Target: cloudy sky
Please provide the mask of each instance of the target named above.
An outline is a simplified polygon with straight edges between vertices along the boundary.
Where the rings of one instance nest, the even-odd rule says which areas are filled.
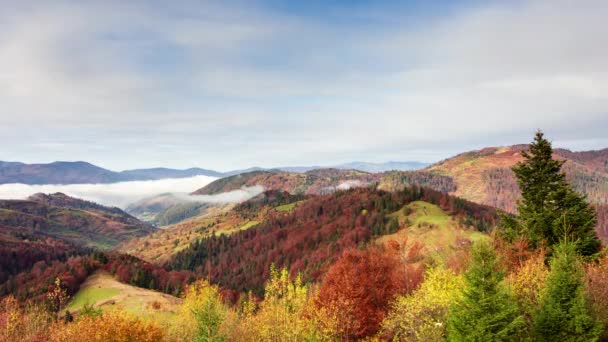
[[[528,142],[536,128],[543,128],[555,144],[577,150],[608,147],[608,1],[407,1],[240,1],[27,1],[0,0],[0,137],[0,160],[47,162],[57,160],[86,160],[115,170],[157,166],[182,167],[198,166],[221,170],[258,166],[332,164],[355,160],[375,161],[400,160],[434,161],[472,148]]]

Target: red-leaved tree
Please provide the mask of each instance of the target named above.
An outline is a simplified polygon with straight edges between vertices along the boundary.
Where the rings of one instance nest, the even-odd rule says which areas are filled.
[[[328,271],[323,280],[315,302],[318,308],[336,314],[334,327],[339,330],[335,332],[342,340],[353,340],[373,335],[377,332],[393,298],[398,294],[404,294],[412,291],[421,283],[423,270],[418,266],[409,265],[399,260],[398,254],[391,250],[382,250],[378,248],[371,248],[364,250],[352,249],[344,253]]]

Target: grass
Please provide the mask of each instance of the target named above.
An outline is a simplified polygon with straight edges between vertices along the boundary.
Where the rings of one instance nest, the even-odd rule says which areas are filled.
[[[378,243],[383,243],[393,240],[403,243],[407,242],[408,246],[416,242],[422,243],[425,247],[425,254],[432,259],[446,261],[456,253],[460,247],[457,247],[462,240],[468,240],[472,242],[489,238],[486,234],[461,226],[458,222],[439,207],[433,204],[422,201],[415,201],[405,206],[399,210],[389,215],[389,218],[396,218],[403,229],[393,234],[384,236],[378,239]]]
[[[87,280],[81,287],[80,291],[74,296],[66,309],[77,314],[79,310],[83,308],[85,304],[104,310],[121,310],[135,315],[144,319],[156,321],[160,323],[167,323],[177,318],[177,311],[181,303],[181,299],[156,291],[141,288],[118,282],[114,277],[105,272],[97,272],[91,276]],[[153,303],[157,303],[158,309],[153,308]]]
[[[215,231],[214,236],[219,236],[223,234],[229,235],[236,232],[249,229],[259,224],[260,222],[255,220],[251,220],[239,227],[238,228],[225,230]]]
[[[275,209],[276,211],[289,213],[290,212],[296,207],[297,203],[298,202],[295,202],[291,203],[278,206]]]
[[[410,225],[414,226],[431,225],[435,225],[440,228],[444,228],[451,223],[451,218],[442,209],[435,205],[422,201],[416,201],[411,203],[406,207],[413,212],[409,217]]]
[[[71,311],[78,310],[82,308],[86,305],[92,304],[107,300],[119,294],[121,292],[117,289],[111,288],[106,288],[88,287],[81,290],[75,295],[67,309]]]

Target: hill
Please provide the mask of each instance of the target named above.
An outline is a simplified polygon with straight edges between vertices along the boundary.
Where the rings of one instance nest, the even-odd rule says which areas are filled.
[[[252,228],[274,215],[283,215],[293,210],[304,197],[277,191],[267,191],[241,204],[226,204],[209,207],[204,213],[169,226],[152,234],[143,237],[130,240],[120,245],[118,251],[130,254],[151,262],[163,263],[168,261],[172,256],[188,247],[198,239],[212,236],[227,235]]]
[[[88,184],[111,183],[140,180],[155,180],[169,178],[183,178],[204,175],[214,177],[220,177],[222,174],[215,171],[197,168],[192,168],[184,170],[179,170],[163,168],[142,169],[130,170],[119,172],[112,171],[89,163],[80,161],[72,162],[60,161],[46,164],[28,164],[17,162],[0,162],[0,184],[16,183],[31,184]]]
[[[195,216],[203,215],[212,209],[225,206],[225,203],[209,203],[199,202],[194,199],[188,199],[186,193],[182,196],[171,193],[166,193],[143,199],[129,205],[125,211],[143,221],[158,226],[166,226],[171,225]]]
[[[298,201],[294,206],[278,206],[261,216],[265,219],[251,227],[247,225],[228,234],[207,234],[190,243],[171,258],[169,264],[173,269],[194,271],[198,274],[204,274],[213,282],[237,291],[253,290],[260,294],[272,263],[278,267],[287,266],[292,274],[302,273],[305,281],[316,282],[344,250],[362,245],[384,235],[396,233],[401,227],[397,218],[390,215],[413,201],[424,201],[439,206],[464,228],[486,231],[496,224],[497,214],[492,208],[465,201],[433,190],[414,187],[409,187],[393,193],[367,188],[359,188],[335,192]],[[230,212],[238,216],[251,219],[264,208],[246,201]],[[253,211],[247,213],[247,207]]]
[[[454,180],[456,187],[452,194],[477,202],[490,205],[512,212],[516,209],[516,200],[519,196],[516,180],[511,169],[516,163],[523,160],[521,153],[528,145],[515,145],[508,147],[491,147],[464,153],[435,164],[425,170],[429,172],[450,177]],[[608,204],[608,149],[597,151],[575,152],[562,149],[555,149],[554,153],[555,159],[566,160],[563,168],[569,182],[574,186],[576,190],[587,195],[590,201],[597,204]]]
[[[333,192],[338,189],[345,189],[353,187],[368,186],[379,179],[379,175],[353,170],[325,169],[318,169],[300,173],[277,171],[255,171],[223,178],[217,180],[193,192],[194,195],[211,195],[257,185],[261,185],[268,190],[276,190],[288,192],[292,194],[324,194]]]
[[[13,228],[24,234],[33,234],[37,236],[46,236],[67,241],[76,245],[106,249],[114,246],[121,242],[132,238],[149,234],[155,231],[153,227],[146,224],[117,208],[110,208],[86,201],[69,197],[60,193],[50,195],[38,194],[32,196],[27,200],[0,200],[0,225]]]
[[[123,310],[144,318],[158,320],[162,322],[172,319],[175,315],[182,300],[171,295],[152,290],[142,288],[119,282],[115,277],[105,271],[101,270],[89,276],[85,282],[81,285],[79,290],[72,298],[66,308],[72,313],[77,314],[83,309],[85,305],[104,310]]]

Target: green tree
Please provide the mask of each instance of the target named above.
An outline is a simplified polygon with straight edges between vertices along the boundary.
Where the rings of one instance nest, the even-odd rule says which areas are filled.
[[[524,320],[518,309],[516,302],[510,297],[505,288],[501,283],[504,277],[499,261],[492,247],[486,242],[478,242],[472,248],[472,263],[465,275],[466,286],[462,298],[453,305],[449,313],[448,322],[448,341],[504,341],[511,340],[522,332],[525,326]]]
[[[594,341],[598,339],[602,331],[601,325],[591,317],[587,310],[586,300],[584,290],[584,276],[583,269],[575,250],[576,246],[571,243],[563,243],[556,246],[554,256],[550,263],[551,269],[541,303],[541,307],[534,317],[534,331],[539,341]]]
[[[521,152],[525,160],[517,164],[513,169],[516,176],[522,197],[518,204],[518,217],[505,219],[505,226],[512,235],[521,235],[529,239],[534,248],[543,242],[550,246],[557,244],[565,237],[576,242],[578,252],[583,255],[590,255],[597,252],[601,244],[595,233],[596,218],[594,209],[587,203],[585,197],[575,192],[565,179],[565,175],[561,170],[564,161],[553,160],[551,143],[545,138],[542,132],[538,131],[527,152]]]

